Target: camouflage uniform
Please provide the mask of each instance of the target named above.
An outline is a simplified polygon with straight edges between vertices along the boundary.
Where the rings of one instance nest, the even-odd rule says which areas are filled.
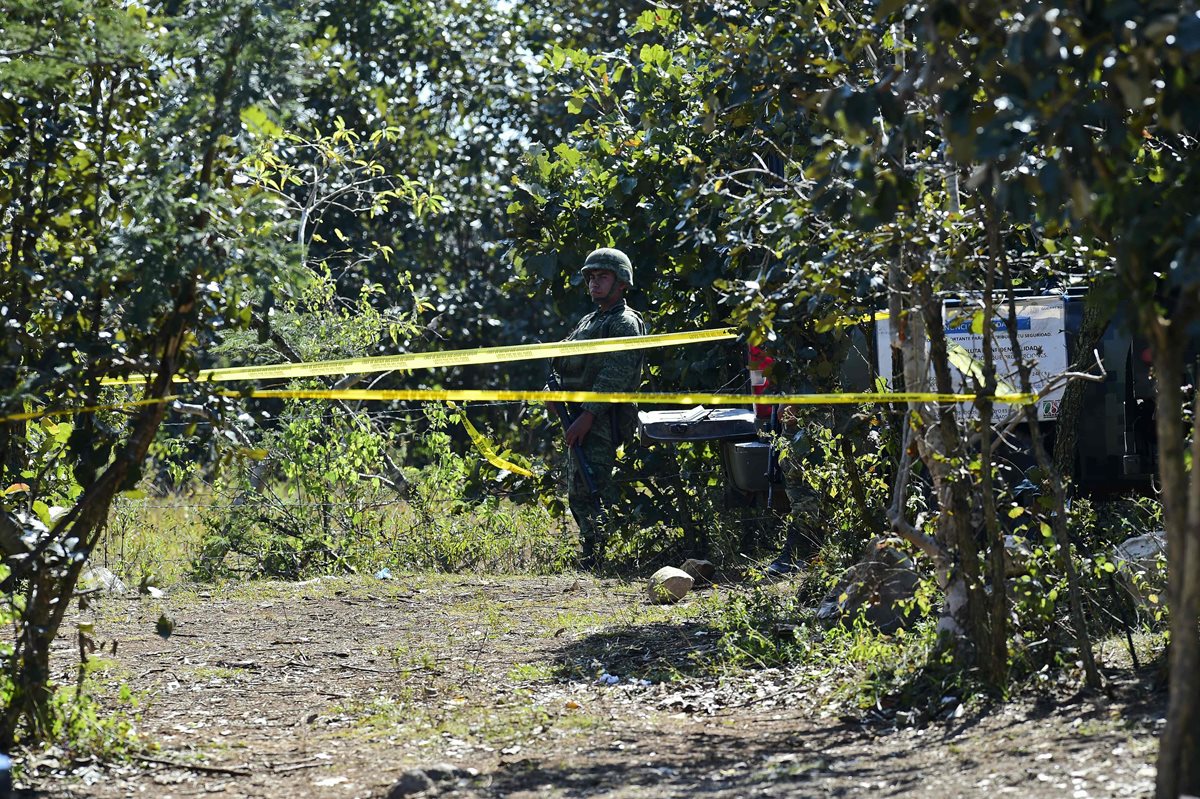
[[[805,478],[805,472],[813,466],[819,465],[821,456],[816,440],[821,428],[829,424],[819,408],[797,408],[796,416],[785,424],[783,431],[789,439],[787,452],[780,465],[786,494],[790,505],[786,539],[780,560],[790,562],[801,560],[816,552],[823,540],[821,517],[821,497]]]
[[[789,438],[788,451],[781,464],[785,489],[790,505],[786,539],[781,553],[768,569],[772,574],[787,574],[819,549],[825,537],[823,527],[822,498],[805,479],[805,472],[822,462],[823,455],[817,439],[824,429],[837,429],[845,423],[846,406],[795,406],[793,416],[783,424],[782,433]],[[802,324],[790,337],[795,351],[789,354],[793,373],[783,377],[782,382],[790,393],[830,393],[840,390],[840,370],[848,352],[849,338],[842,329],[819,333],[809,324]],[[825,311],[811,316],[824,315]]]
[[[572,414],[588,410],[596,417],[580,448],[590,467],[594,482],[604,508],[612,508],[618,497],[613,477],[617,447],[631,436],[636,417],[636,406],[605,403],[585,403],[571,409]],[[643,351],[637,350],[553,359],[552,366],[563,389],[602,392],[635,392],[642,381]],[[581,532],[585,559],[589,561],[602,551],[605,538],[603,513],[588,488],[577,458],[568,449],[568,503]],[[640,315],[621,299],[608,310],[596,310],[583,318],[566,340],[570,341],[641,335],[646,333],[646,326]]]

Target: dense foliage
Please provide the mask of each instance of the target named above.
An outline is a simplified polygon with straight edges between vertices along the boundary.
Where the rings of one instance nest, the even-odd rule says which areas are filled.
[[[828,414],[814,488],[848,487],[853,499],[828,517],[849,552],[859,530],[891,529],[926,560],[940,592],[937,652],[997,689],[1029,658],[1020,635],[1051,621],[1071,631],[1055,644],[1079,655],[1089,686],[1099,687],[1077,567],[1104,572],[1068,524],[1064,476],[1028,422],[1044,500],[1025,510],[992,455],[1007,409],[986,400],[998,387],[992,355],[1012,343],[988,321],[1014,313],[1007,302],[1019,289],[1081,287],[1102,326],[1120,301],[1149,343],[1159,388],[1156,417],[1170,572],[1172,704],[1162,750],[1159,793],[1197,792],[1200,713],[1184,700],[1200,667],[1197,489],[1187,457],[1186,365],[1200,308],[1195,216],[1200,30],[1195,4],[1105,2],[863,3],[736,0],[716,4],[381,2],[126,4],[110,0],[3,1],[0,46],[0,309],[5,359],[0,369],[0,545],[15,642],[6,650],[0,745],[55,730],[47,651],[116,495],[137,486],[150,448],[171,449],[160,427],[171,394],[194,424],[176,451],[223,470],[217,484],[235,499],[211,519],[203,571],[227,574],[231,553],[255,558],[251,573],[286,575],[355,567],[356,548],[383,535],[368,506],[401,504],[430,524],[433,487],[501,533],[521,517],[512,502],[558,510],[550,423],[522,406],[491,406],[482,423],[507,455],[540,467],[533,481],[463,458],[468,436],[441,411],[390,416],[347,405],[240,405],[235,398],[171,382],[210,364],[295,360],[558,339],[585,306],[574,275],[594,246],[619,246],[633,257],[638,291],[631,298],[656,332],[731,324],[777,359],[773,381],[786,390],[837,390],[848,351],[873,334],[838,321],[888,309],[897,384],[953,389],[941,300],[962,299],[988,344],[974,373],[980,416],[920,402]],[[612,554],[629,565],[654,562],[656,546],[704,539],[724,510],[709,448],[627,451],[633,513]],[[656,350],[649,358],[649,390],[743,388],[741,347]],[[373,386],[539,387],[541,364],[379,376]],[[1045,594],[1006,599],[1002,537],[1013,529],[1042,545]],[[145,374],[144,406],[109,407],[128,393],[104,379]],[[721,528],[708,542],[730,555],[747,542]],[[451,569],[492,556],[477,553],[437,565]],[[542,565],[563,563],[560,538]],[[104,407],[64,418],[41,412]]]

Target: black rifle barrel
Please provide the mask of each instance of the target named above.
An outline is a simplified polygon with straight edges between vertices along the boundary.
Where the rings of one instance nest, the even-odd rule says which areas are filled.
[[[578,443],[568,447],[577,461],[587,489],[596,502],[599,509],[603,511],[603,500],[597,488],[591,466]],[[561,402],[551,402],[555,410],[565,436],[568,429],[578,416],[568,412],[567,403]],[[547,387],[551,390],[562,390],[557,377],[552,372],[547,382]]]

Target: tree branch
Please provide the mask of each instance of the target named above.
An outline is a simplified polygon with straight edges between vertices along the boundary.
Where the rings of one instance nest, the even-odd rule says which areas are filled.
[[[28,553],[30,549],[22,537],[23,532],[20,526],[14,522],[8,513],[0,512],[0,552],[5,558]]]
[[[912,454],[914,431],[912,425],[906,419],[901,458],[898,467],[892,502],[887,511],[888,520],[895,532],[918,548],[937,563],[946,558],[946,554],[940,545],[931,537],[918,530],[907,519],[904,514],[904,508],[907,496],[907,488],[912,468]]]

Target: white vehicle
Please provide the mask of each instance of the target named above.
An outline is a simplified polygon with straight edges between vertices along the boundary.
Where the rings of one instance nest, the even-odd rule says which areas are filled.
[[[1156,451],[1153,420],[1153,387],[1149,372],[1149,355],[1144,345],[1133,340],[1119,320],[1113,322],[1103,337],[1098,353],[1108,376],[1103,383],[1086,383],[1077,447],[1076,480],[1081,489],[1097,491],[1145,488],[1152,477]],[[645,442],[717,441],[731,490],[743,493],[746,503],[762,504],[754,495],[770,491],[778,476],[769,445],[759,434],[767,424],[761,410],[731,408],[641,411],[639,433]],[[1068,367],[1069,355],[1082,318],[1083,298],[1068,294],[1020,297],[1016,308],[1018,335],[1023,357],[1033,365],[1031,377],[1033,391],[1044,392],[1036,407],[1044,436],[1053,441],[1063,389],[1062,384],[1045,391]],[[880,313],[874,323],[860,326],[857,345],[843,368],[843,382],[851,391],[867,390],[882,375],[885,385],[892,372],[889,321]],[[943,310],[957,393],[974,393],[974,382],[965,374],[982,361],[980,324],[975,309],[947,301]],[[995,320],[994,354],[1001,391],[1020,392],[1019,380],[1008,343],[1006,304],[996,309],[1005,315]],[[748,387],[772,393],[769,378],[748,357]],[[874,327],[874,348],[867,345],[868,327]],[[873,368],[867,351],[879,353]]]

